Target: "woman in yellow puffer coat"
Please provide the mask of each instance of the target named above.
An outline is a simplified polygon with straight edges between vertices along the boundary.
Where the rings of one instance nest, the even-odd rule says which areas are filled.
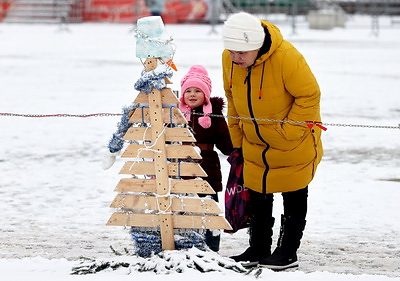
[[[306,222],[308,185],[312,180],[323,153],[321,138],[321,126],[307,123],[312,122],[317,125],[320,120],[320,90],[317,82],[303,56],[292,44],[285,40],[277,27],[270,23],[259,19],[247,13],[242,12],[233,15],[226,21],[223,28],[224,50],[222,60],[224,88],[228,102],[228,116],[239,117],[227,119],[233,146],[242,150],[244,161],[244,184],[250,191],[250,205],[252,212],[250,224],[250,246],[243,254],[231,257],[237,261],[249,261],[250,266],[256,264],[277,270],[298,266],[297,252]],[[272,230],[274,219],[272,215],[273,193],[282,192],[284,204],[284,213],[281,218],[281,231],[277,247],[271,256]]]

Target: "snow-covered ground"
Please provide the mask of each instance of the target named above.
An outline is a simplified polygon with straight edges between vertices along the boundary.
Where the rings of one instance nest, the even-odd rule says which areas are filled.
[[[357,17],[349,20],[347,28],[328,31],[311,30],[300,21],[294,34],[289,23],[278,23],[284,36],[304,54],[322,88],[322,115],[328,129],[323,135],[325,154],[314,181],[310,185],[308,222],[299,252],[300,268],[294,272],[274,272],[264,269],[259,276],[261,280],[400,280],[400,149],[400,129],[378,127],[386,125],[396,127],[400,122],[400,26],[391,25],[390,18],[382,18],[379,36],[373,36],[370,29],[371,19]],[[0,198],[0,274],[2,280],[93,280],[102,281],[141,278],[148,280],[182,280],[206,278],[211,281],[227,277],[234,281],[255,278],[253,273],[246,275],[229,271],[202,274],[195,271],[167,275],[121,270],[82,276],[70,276],[71,269],[84,257],[97,260],[118,258],[110,247],[119,252],[133,251],[131,238],[123,227],[104,226],[113,211],[109,205],[116,195],[113,190],[120,177],[118,173],[123,163],[120,158],[110,170],[102,171],[101,164],[106,145],[119,120],[119,116],[82,118],[62,117],[42,118],[12,117],[0,115]],[[135,40],[131,25],[111,24],[81,24],[68,26],[69,32],[54,25],[24,25],[0,24],[0,113],[39,114],[61,114],[120,113],[122,106],[130,104],[138,94],[133,87],[143,68],[139,59],[135,58]],[[192,64],[202,64],[208,69],[213,81],[213,96],[223,96],[220,60],[222,45],[219,25],[214,30],[208,25],[166,25],[177,46],[177,52],[174,60],[179,70],[172,79],[174,90],[179,90],[179,81]],[[244,229],[233,235],[223,233],[220,255],[226,257],[243,251],[247,246],[247,235]],[[278,222],[282,211],[281,196],[276,195],[275,216]],[[221,155],[225,176],[229,168],[226,158]],[[276,240],[279,223],[274,228]]]

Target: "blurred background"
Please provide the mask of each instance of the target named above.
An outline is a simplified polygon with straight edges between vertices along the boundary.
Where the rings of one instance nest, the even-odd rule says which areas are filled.
[[[400,26],[400,0],[0,0],[0,22],[11,23],[60,23],[58,24],[93,22],[134,23],[141,17],[153,15],[158,15],[162,16],[164,23],[172,24],[189,23],[200,23],[209,24],[213,26],[222,22],[232,13],[243,11],[258,15],[273,22],[289,22],[295,28],[299,21],[308,24],[311,29],[331,29],[335,27],[345,27],[347,19],[354,15],[370,15],[370,27],[376,34],[379,29],[379,16],[390,16],[390,24]]]

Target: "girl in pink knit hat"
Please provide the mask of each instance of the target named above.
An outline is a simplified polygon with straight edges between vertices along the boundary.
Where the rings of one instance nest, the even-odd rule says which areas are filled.
[[[233,149],[226,121],[223,117],[211,117],[204,114],[213,114],[222,116],[222,111],[225,105],[224,100],[220,97],[211,97],[212,83],[207,71],[202,65],[195,65],[190,68],[188,72],[181,80],[181,95],[179,107],[184,114],[189,123],[189,125],[193,130],[196,140],[196,144],[201,150],[202,159],[200,165],[208,175],[205,179],[217,193],[210,195],[214,200],[218,202],[218,192],[222,191],[222,178],[220,161],[217,153],[214,149],[214,146],[225,155],[230,155]],[[207,230],[205,239],[209,248],[215,252],[219,252],[220,234]]]

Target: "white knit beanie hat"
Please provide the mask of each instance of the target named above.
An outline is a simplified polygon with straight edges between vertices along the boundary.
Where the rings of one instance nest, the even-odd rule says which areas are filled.
[[[264,44],[265,33],[260,20],[252,15],[248,13],[244,12],[240,12],[231,16],[225,21],[222,33],[224,42],[224,48],[229,50],[236,51],[250,51],[258,49]]]

